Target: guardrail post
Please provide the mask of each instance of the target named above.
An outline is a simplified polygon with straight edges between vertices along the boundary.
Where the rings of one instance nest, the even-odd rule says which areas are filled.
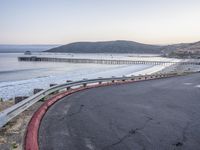
[[[33,94],[35,94],[43,90],[44,89],[34,89],[33,92]]]
[[[29,97],[27,96],[19,96],[14,98],[16,99],[14,100],[15,104],[16,104],[22,101],[27,98]]]
[[[83,83],[83,87],[86,87],[87,85],[87,83]]]
[[[56,84],[51,84],[48,86],[52,87],[58,85]]]

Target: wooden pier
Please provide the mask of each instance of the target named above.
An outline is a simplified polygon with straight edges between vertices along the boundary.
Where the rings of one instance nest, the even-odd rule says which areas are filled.
[[[171,64],[171,65],[175,64],[188,65],[200,65],[200,62],[177,62],[159,61],[154,61],[138,60],[140,61],[132,60],[117,60],[99,59],[88,59],[70,58],[61,58],[45,57],[41,57],[31,56],[29,57],[25,56],[23,57],[18,57],[18,60],[21,61],[34,61],[41,62],[39,61],[46,62],[58,62],[75,63],[85,63],[102,64],[120,65],[141,64],[158,65],[167,65]]]

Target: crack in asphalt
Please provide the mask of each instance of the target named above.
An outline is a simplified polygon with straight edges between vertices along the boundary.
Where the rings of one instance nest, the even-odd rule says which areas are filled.
[[[84,108],[84,110],[92,110],[98,108],[103,107],[107,105],[112,104],[112,102],[109,103],[96,105],[90,108],[86,108],[86,106],[82,104],[80,106],[78,110],[78,111],[65,115],[68,117],[73,117],[78,114],[80,114],[83,110],[83,106]],[[61,121],[66,117],[64,116],[62,116],[57,120]]]
[[[109,123],[109,128],[112,132],[112,133],[116,135],[114,136],[116,136],[119,141],[120,139],[120,138],[115,131],[113,127],[115,126],[113,124],[115,123],[111,120]],[[128,146],[124,143],[123,143],[126,148]]]
[[[108,102],[110,103],[99,104],[87,109],[87,110],[91,110],[105,106],[112,104],[114,103],[112,102]]]
[[[186,133],[189,127],[190,123],[188,121],[186,125],[183,129],[182,134],[182,140],[179,141],[171,145],[177,146],[175,147],[180,147],[184,145],[184,144],[187,140]]]
[[[185,142],[187,141],[186,133],[189,127],[190,123],[188,121],[187,123],[183,130],[182,135],[182,141]]]
[[[80,113],[81,113],[84,106],[85,105],[81,104],[77,112],[75,112],[67,115],[70,117],[71,117]]]
[[[119,139],[119,140],[111,144],[106,146],[103,148],[101,149],[104,150],[109,149],[119,144],[120,144],[128,138],[132,136],[138,132],[144,129],[151,120],[152,120],[154,119],[150,117],[146,117],[149,119],[146,121],[145,121],[144,125],[139,128],[131,129],[127,134],[120,138]],[[143,146],[143,149],[145,149],[145,146]]]
[[[110,103],[103,104],[97,105],[96,105],[90,108],[86,108],[86,106],[82,104],[81,106],[80,104],[80,106],[77,112],[75,112],[67,115],[70,117],[74,116],[75,115],[80,114],[83,110],[83,108],[84,106],[84,110],[92,110],[98,108],[103,107],[107,105],[112,104],[112,102]]]

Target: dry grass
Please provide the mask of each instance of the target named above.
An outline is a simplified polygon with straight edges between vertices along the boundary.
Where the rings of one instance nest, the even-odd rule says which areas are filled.
[[[15,118],[13,119],[6,125],[2,128],[0,130],[0,149],[5,150],[22,150],[23,148],[24,138],[26,130],[27,125],[33,114],[39,107],[42,103],[43,102],[38,102],[32,106],[28,109]],[[7,102],[5,103],[1,103],[1,110],[2,110],[13,105],[13,103]]]
[[[4,101],[0,101],[0,111],[2,111],[11,106],[14,105],[14,100],[10,99],[12,100]]]

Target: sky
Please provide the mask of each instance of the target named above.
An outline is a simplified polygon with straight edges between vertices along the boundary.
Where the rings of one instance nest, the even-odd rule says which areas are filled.
[[[93,41],[128,40],[151,44],[163,44],[184,43],[200,41],[200,0],[0,0],[0,44],[66,44],[71,42],[84,41]]]

